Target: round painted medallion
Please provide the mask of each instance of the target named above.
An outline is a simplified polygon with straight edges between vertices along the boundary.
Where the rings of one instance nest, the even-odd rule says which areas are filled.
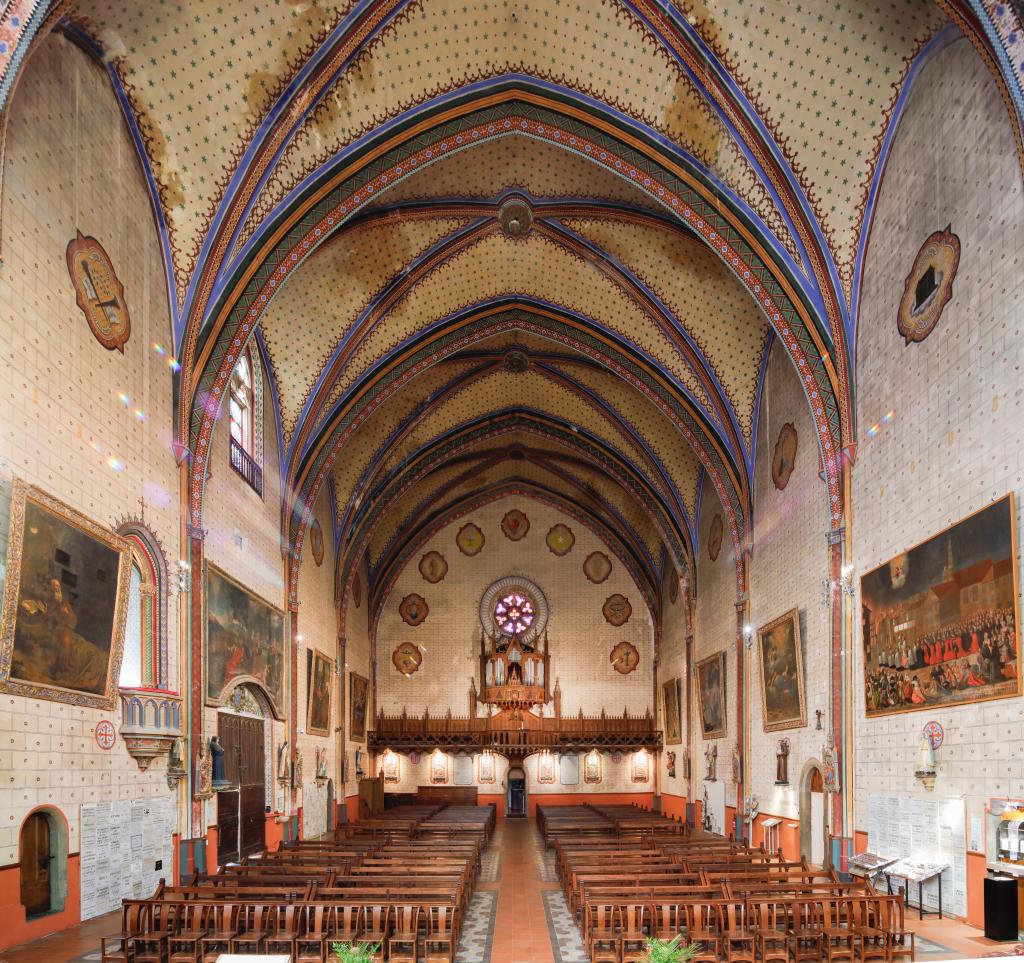
[[[583,571],[588,580],[595,584],[600,584],[607,580],[612,570],[612,561],[602,552],[596,551],[589,554],[583,564]]]
[[[623,595],[617,593],[610,596],[603,605],[602,612],[606,621],[610,624],[617,627],[624,625],[631,618],[632,609],[629,600]]]
[[[772,462],[772,480],[777,490],[785,490],[794,469],[798,442],[797,433],[792,423],[785,423],[781,429],[775,447]]]
[[[525,537],[529,531],[530,525],[528,517],[520,509],[513,509],[506,513],[501,522],[501,529],[503,533],[509,540],[518,541]]]
[[[98,746],[102,749],[108,751],[113,748],[116,741],[116,731],[112,722],[108,720],[102,720],[96,724],[95,735],[95,740]]]
[[[547,534],[546,539],[547,546],[552,553],[560,557],[567,555],[573,548],[575,541],[575,537],[571,529],[563,523],[558,523],[551,528]]]
[[[898,313],[897,326],[907,345],[924,341],[936,326],[946,305],[952,297],[952,288],[960,257],[960,240],[948,227],[943,231],[938,231],[929,236],[915,258],[914,264],[907,277]]]
[[[428,583],[435,584],[441,582],[446,576],[448,569],[448,564],[444,556],[432,549],[422,556],[419,563],[419,571],[421,575]]]
[[[709,530],[708,547],[708,552],[709,558],[712,562],[717,561],[721,550],[724,531],[721,515],[717,514],[713,517]]]
[[[403,598],[399,607],[399,613],[404,621],[409,625],[414,627],[423,623],[427,617],[429,610],[428,606],[424,598],[418,594],[412,593]]]
[[[456,544],[462,554],[472,557],[478,554],[485,545],[485,535],[478,526],[470,522],[460,528],[456,536]]]
[[[324,543],[322,529],[319,520],[315,519],[310,528],[310,543],[313,556],[315,563],[318,567],[322,566],[324,555]]]

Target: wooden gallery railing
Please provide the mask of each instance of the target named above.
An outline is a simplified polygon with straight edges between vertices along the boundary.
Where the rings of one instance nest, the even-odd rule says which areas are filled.
[[[659,749],[662,744],[662,736],[649,712],[642,715],[630,715],[627,710],[620,716],[601,715],[596,717],[539,717],[526,710],[507,710],[494,716],[473,718],[448,714],[436,717],[426,713],[420,716],[378,714],[373,730],[368,734],[369,746],[373,750],[431,748],[436,746],[494,750],[522,754],[544,750],[566,750],[602,747],[629,749]]]

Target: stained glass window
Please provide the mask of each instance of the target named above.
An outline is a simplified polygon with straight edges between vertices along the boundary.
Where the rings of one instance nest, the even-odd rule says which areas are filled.
[[[531,599],[523,593],[513,592],[498,600],[495,605],[494,614],[494,622],[502,632],[508,635],[517,635],[526,632],[533,622],[535,615],[534,605]]]

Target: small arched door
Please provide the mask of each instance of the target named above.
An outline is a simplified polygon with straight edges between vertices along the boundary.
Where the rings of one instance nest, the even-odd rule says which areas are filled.
[[[519,767],[514,767],[509,770],[508,779],[508,795],[506,816],[511,817],[526,817],[526,778],[524,770]]]
[[[51,912],[51,878],[52,844],[49,819],[45,814],[39,812],[29,815],[22,827],[20,841],[20,868],[21,902],[30,918]]]

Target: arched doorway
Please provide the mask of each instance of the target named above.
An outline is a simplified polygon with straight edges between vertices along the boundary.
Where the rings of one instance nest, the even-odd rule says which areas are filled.
[[[519,766],[512,766],[508,773],[508,782],[506,816],[511,817],[525,817],[527,813],[527,787],[525,770]]]
[[[828,842],[829,829],[828,824],[828,810],[821,766],[817,760],[811,759],[804,766],[800,779],[800,855],[811,864],[824,867],[829,865],[830,857]]]
[[[46,809],[32,812],[22,825],[19,841],[20,902],[24,906],[27,918],[31,919],[64,910],[67,892],[67,835],[66,824],[60,813]]]
[[[218,737],[224,752],[224,776],[232,788],[217,792],[218,863],[222,865],[265,849],[266,773],[268,722],[270,715],[264,694],[254,685],[244,684],[236,687],[218,713]]]

